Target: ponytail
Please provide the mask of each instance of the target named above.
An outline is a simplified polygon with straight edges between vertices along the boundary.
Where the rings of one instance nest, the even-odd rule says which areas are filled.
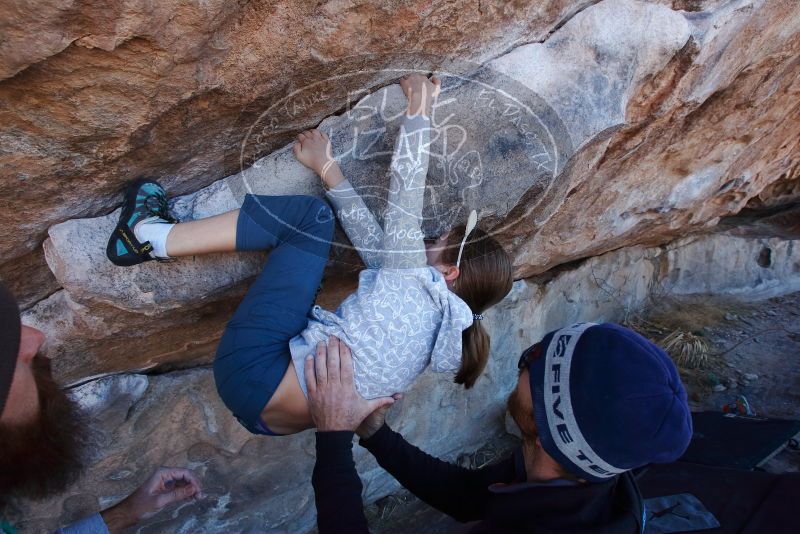
[[[455,377],[455,383],[464,385],[467,389],[471,388],[484,370],[488,361],[490,350],[490,337],[482,325],[480,320],[474,320],[471,326],[466,329],[462,333],[462,361],[458,372]]]
[[[459,276],[453,281],[453,290],[470,308],[474,314],[481,314],[506,296],[510,290],[513,280],[513,271],[510,258],[498,242],[481,229],[475,228],[468,237],[464,246]],[[475,319],[470,327],[462,331],[462,362],[454,381],[470,389],[484,370],[488,362],[490,350],[490,337],[479,319]],[[461,225],[451,230],[447,239],[448,244],[442,254],[442,260],[449,264],[456,264],[458,252],[465,233],[465,226]]]

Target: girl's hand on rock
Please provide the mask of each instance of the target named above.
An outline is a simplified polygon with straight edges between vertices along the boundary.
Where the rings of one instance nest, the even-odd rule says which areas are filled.
[[[295,156],[303,165],[312,170],[319,176],[328,188],[334,187],[345,180],[332,154],[332,146],[329,138],[325,133],[317,129],[312,129],[299,133],[292,149]]]
[[[408,115],[418,115],[429,116],[431,112],[433,102],[440,92],[441,88],[441,81],[437,76],[433,76],[429,79],[421,74],[417,73],[412,73],[402,77],[399,83],[408,101]]]

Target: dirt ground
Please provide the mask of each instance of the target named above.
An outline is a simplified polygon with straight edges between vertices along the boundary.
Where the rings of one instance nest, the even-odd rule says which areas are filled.
[[[800,292],[788,295],[759,301],[748,301],[719,297],[663,298],[653,304],[644,312],[629,319],[627,325],[664,346],[670,335],[678,340],[672,349],[677,358],[681,353],[692,363],[702,363],[698,368],[689,364],[679,365],[692,410],[721,410],[724,405],[735,401],[742,394],[759,416],[800,419]],[[373,533],[412,532],[422,534],[463,532],[463,526],[429,507],[404,490],[368,506],[365,510]],[[502,458],[518,445],[516,438],[507,435],[489,442],[478,451],[459,456],[459,464],[475,467]],[[762,467],[769,472],[800,472],[800,452],[785,449]]]
[[[780,297],[751,302],[728,298],[712,298],[670,299],[658,304],[640,319],[634,317],[631,326],[664,345],[663,341],[672,331],[690,332],[704,342],[708,353],[707,364],[701,368],[679,367],[683,381],[688,391],[692,410],[719,411],[727,404],[735,402],[740,395],[744,396],[755,413],[760,416],[795,419],[800,418],[800,292]],[[800,471],[800,452],[785,450],[762,467],[769,472]]]

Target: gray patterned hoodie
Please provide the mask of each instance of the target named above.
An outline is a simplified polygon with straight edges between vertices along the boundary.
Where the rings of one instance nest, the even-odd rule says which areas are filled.
[[[353,358],[356,388],[364,398],[373,398],[405,391],[429,364],[435,372],[455,373],[461,365],[462,331],[472,324],[472,312],[467,304],[448,288],[442,274],[427,263],[422,231],[420,226],[430,146],[430,118],[405,115],[401,126],[392,160],[387,209],[382,229],[359,195],[346,180],[326,193],[346,233],[367,266],[360,274],[358,290],[344,300],[334,313],[315,306],[311,310],[307,329],[290,341],[290,351],[300,383],[305,393],[304,362],[307,355],[314,354],[317,342],[326,341],[329,335],[336,335],[350,347]]]

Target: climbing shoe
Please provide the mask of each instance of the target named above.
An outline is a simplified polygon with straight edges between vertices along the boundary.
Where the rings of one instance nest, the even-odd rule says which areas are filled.
[[[171,261],[167,258],[161,258],[153,255],[153,245],[148,241],[140,242],[134,232],[135,227],[143,221],[161,223],[175,223],[179,222],[169,212],[165,190],[156,181],[149,179],[138,179],[129,185],[126,191],[119,221],[108,242],[107,249],[107,256],[112,263],[119,266],[132,266],[154,259],[160,261]]]

